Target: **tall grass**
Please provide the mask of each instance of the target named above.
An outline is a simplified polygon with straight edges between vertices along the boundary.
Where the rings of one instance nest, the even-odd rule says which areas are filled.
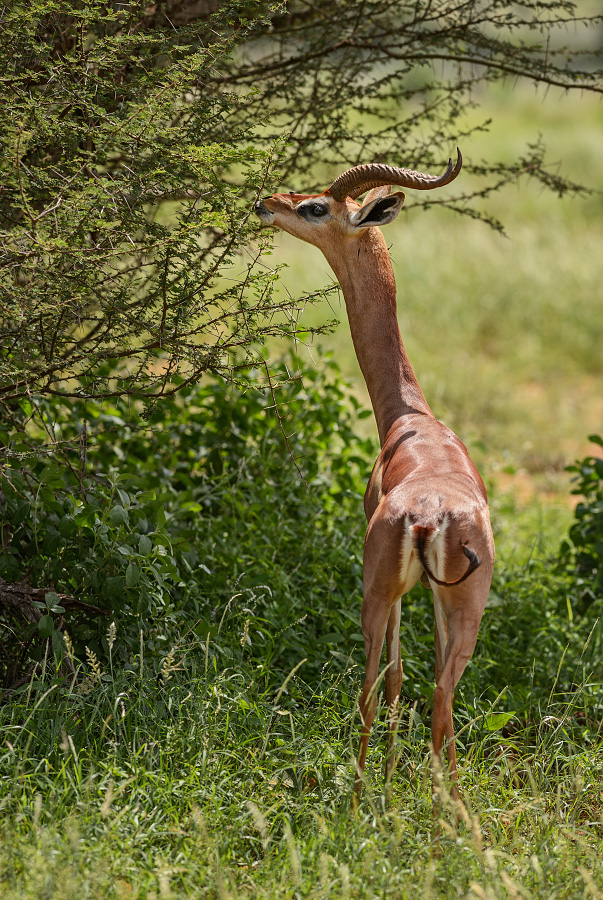
[[[302,683],[301,670],[280,684],[271,683],[264,672],[241,658],[236,668],[221,668],[219,657],[175,647],[173,670],[155,679],[139,653],[123,679],[104,671],[86,694],[55,681],[52,693],[42,684],[32,684],[29,704],[17,702],[3,724],[0,877],[6,900],[33,898],[269,897],[361,897],[580,898],[599,895],[603,887],[601,774],[603,745],[599,732],[585,746],[575,725],[577,707],[588,706],[588,688],[581,689],[578,702],[562,707],[552,701],[536,728],[525,723],[502,733],[488,703],[461,726],[463,807],[454,807],[443,785],[439,798],[440,837],[434,838],[427,725],[414,704],[402,710],[398,769],[389,805],[384,802],[382,774],[384,731],[377,729],[368,764],[368,782],[358,816],[349,811],[357,726],[354,712],[357,684],[352,667],[342,671],[326,665],[321,682],[312,689]]]

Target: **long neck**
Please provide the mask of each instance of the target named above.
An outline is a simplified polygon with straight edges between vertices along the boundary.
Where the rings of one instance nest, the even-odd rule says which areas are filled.
[[[393,423],[403,415],[416,412],[433,415],[416,379],[402,341],[397,320],[395,280],[385,240],[377,228],[368,228],[358,240],[351,240],[343,252],[325,254],[343,290],[355,350],[369,393],[377,424],[381,446]]]

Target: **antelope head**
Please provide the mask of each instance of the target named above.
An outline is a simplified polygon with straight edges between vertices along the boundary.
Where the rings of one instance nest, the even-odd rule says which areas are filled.
[[[462,166],[462,157],[459,148],[455,165],[450,158],[446,171],[440,176],[428,175],[411,170],[376,163],[356,166],[344,172],[322,194],[310,195],[294,193],[277,193],[256,203],[255,211],[264,224],[277,227],[327,252],[343,238],[359,237],[366,228],[386,225],[395,219],[403,206],[405,196],[402,191],[391,193],[392,185],[421,190],[428,190],[444,186],[456,178]],[[367,191],[369,192],[361,205],[356,200]]]

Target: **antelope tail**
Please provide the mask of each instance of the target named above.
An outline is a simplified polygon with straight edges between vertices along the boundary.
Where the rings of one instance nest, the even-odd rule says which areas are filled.
[[[463,552],[469,561],[469,566],[463,575],[455,581],[446,581],[438,579],[432,572],[426,558],[426,550],[436,534],[438,529],[433,526],[426,526],[414,525],[411,527],[413,546],[426,573],[430,580],[441,586],[454,586],[463,582],[481,565],[481,561],[473,550],[464,544],[462,546]]]

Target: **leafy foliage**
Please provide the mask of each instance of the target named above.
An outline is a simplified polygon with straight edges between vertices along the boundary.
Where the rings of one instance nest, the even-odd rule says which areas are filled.
[[[240,368],[258,362],[257,347],[269,338],[296,332],[295,301],[272,299],[275,272],[239,262],[239,253],[260,231],[251,200],[263,190],[281,141],[259,143],[254,136],[260,119],[240,116],[246,97],[216,86],[221,66],[253,29],[266,27],[266,15],[258,10],[249,22],[232,18],[241,3],[222,4],[218,17],[176,30],[146,23],[138,2],[108,8],[104,0],[13,5],[4,20],[4,89],[11,101],[3,105],[3,285],[1,394],[6,414],[24,417],[16,402],[32,394],[87,397],[131,395],[149,399],[198,379],[204,371],[233,379]],[[263,237],[255,254],[267,249],[268,239]],[[223,278],[234,265],[239,269],[235,277]]]
[[[602,601],[585,610],[581,600],[580,585],[570,573],[557,571],[556,560],[549,558],[531,560],[520,568],[499,571],[494,580],[473,660],[460,686],[462,700],[456,706],[461,709],[464,702],[479,709],[481,701],[476,704],[472,697],[484,691],[489,698],[492,689],[504,692],[504,707],[516,711],[522,722],[538,722],[547,706],[578,703],[579,708],[569,715],[565,727],[583,729],[582,740],[587,743],[597,739],[597,722],[603,712],[599,687],[603,680],[603,629],[601,625]]]
[[[11,685],[28,659],[43,659],[49,638],[57,660],[64,658],[62,633],[67,630],[81,660],[88,646],[102,661],[108,657],[107,624],[114,619],[120,636],[118,666],[123,666],[144,640],[147,657],[159,672],[171,644],[181,636],[223,666],[255,664],[272,684],[304,660],[300,676],[314,688],[327,662],[342,670],[364,660],[359,618],[362,587],[363,488],[377,448],[357,437],[356,417],[368,414],[356,407],[331,362],[328,377],[308,369],[294,382],[287,379],[298,363],[289,360],[278,395],[281,414],[304,480],[298,474],[283,440],[271,392],[242,392],[221,383],[185,388],[144,421],[135,405],[77,400],[71,421],[55,400],[41,402],[40,414],[65,423],[55,437],[62,452],[57,457],[11,468],[3,481],[3,552],[0,556],[0,578],[44,588],[37,624],[13,617],[13,633],[6,631],[4,682]],[[477,646],[459,689],[458,715],[474,717],[503,690],[505,707],[528,721],[549,701],[552,687],[564,703],[589,679],[602,680],[603,628],[596,624],[603,598],[585,603],[585,576],[536,558],[519,568],[498,569]],[[433,615],[430,593],[419,585],[405,598],[401,629],[405,676],[403,693],[418,716],[429,715],[433,689]],[[86,443],[74,450],[73,436],[80,420],[87,420]],[[588,700],[588,721],[598,710],[595,695]]]
[[[275,5],[249,2],[201,3],[33,2],[4,9],[1,82],[10,100],[3,107],[3,265],[0,382],[4,421],[0,559],[1,588],[36,588],[33,620],[3,612],[2,676],[11,685],[20,666],[29,675],[1,708],[0,805],[3,811],[0,875],[5,896],[224,896],[262,892],[267,896],[552,896],[596,895],[601,883],[601,633],[592,627],[599,608],[599,470],[579,469],[586,498],[563,572],[541,561],[498,575],[478,645],[456,701],[469,815],[459,834],[445,802],[441,861],[430,857],[431,816],[426,755],[433,666],[431,598],[420,587],[406,600],[402,630],[405,671],[400,770],[390,810],[384,811],[377,774],[358,820],[347,815],[358,674],[362,486],[374,449],[359,440],[344,387],[315,373],[280,387],[260,348],[266,338],[298,333],[296,297],[280,304],[270,295],[276,274],[239,261],[238,250],[257,233],[249,212],[254,198],[279,178],[314,179],[321,189],[329,167],[371,158],[427,168],[440,163],[463,130],[462,114],[480,80],[524,74],[540,83],[600,89],[599,78],[552,42],[531,40],[573,20],[573,5],[555,0],[526,9],[504,2],[466,4],[365,2]],[[560,193],[572,186],[552,175],[537,144],[511,167],[468,161],[485,186],[443,203],[479,216],[477,200],[499,184],[526,172]],[[265,392],[234,393],[222,380],[267,382]],[[309,491],[288,456],[278,416],[287,432]],[[218,377],[199,387],[204,371]]]
[[[72,421],[47,400],[40,404],[39,415],[65,420],[56,441],[63,449],[58,457],[8,469],[2,482],[4,535],[0,577],[11,583],[23,579],[96,606],[114,617],[129,646],[137,646],[139,627],[147,637],[192,629],[201,639],[221,640],[233,630],[253,646],[259,643],[266,663],[274,666],[283,655],[300,659],[313,647],[315,668],[328,648],[345,655],[359,638],[355,603],[346,615],[343,604],[360,591],[361,491],[372,443],[357,440],[348,392],[338,381],[307,370],[302,378],[282,384],[278,403],[292,413],[297,434],[290,439],[293,452],[301,454],[302,481],[283,440],[270,392],[249,391],[243,394],[221,383],[184,388],[145,423],[136,408],[119,399],[113,404],[76,400]],[[82,657],[85,644],[100,652],[106,620],[74,609],[67,612],[67,626]],[[41,639],[65,610],[50,607],[37,626]],[[87,420],[86,449],[73,450],[73,434],[79,421]]]
[[[599,456],[590,455],[578,461],[567,469],[575,475],[573,479],[575,486],[572,492],[583,497],[575,508],[575,520],[569,531],[569,541],[564,542],[561,549],[561,558],[573,572],[581,592],[580,604],[583,611],[587,610],[593,602],[603,597],[603,459]],[[593,435],[588,439],[596,445],[603,448],[603,439],[598,435]]]

